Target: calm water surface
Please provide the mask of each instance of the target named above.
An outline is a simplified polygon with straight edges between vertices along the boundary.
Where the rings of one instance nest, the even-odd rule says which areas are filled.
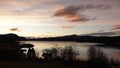
[[[68,42],[54,41],[25,41],[25,43],[33,44],[35,49],[37,53],[39,53],[40,58],[42,54],[42,51],[45,49],[49,49],[55,47],[62,47],[63,48],[67,46],[71,46],[75,49],[79,51],[80,55],[79,58],[82,59],[86,59],[87,57],[87,52],[88,48],[97,44],[99,43],[88,43],[74,42]],[[112,58],[113,57],[115,59],[119,59],[120,61],[120,50],[119,49],[109,48],[99,47],[106,55],[108,58]]]

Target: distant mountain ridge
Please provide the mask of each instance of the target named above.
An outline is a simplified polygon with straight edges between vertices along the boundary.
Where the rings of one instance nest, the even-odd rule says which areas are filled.
[[[77,35],[68,35],[64,36],[53,37],[43,38],[30,38],[28,39],[26,38],[27,41],[31,41],[29,40],[34,41],[70,41],[83,42],[90,42],[103,43],[117,43],[115,42],[119,43],[120,41],[120,36],[110,36],[112,37],[108,36],[91,36]]]
[[[21,37],[15,34],[1,34],[0,37],[0,43],[9,43],[14,42],[12,43],[19,41],[67,41],[82,42],[87,42],[102,43],[119,43],[120,41],[120,36],[92,36],[78,35],[71,35],[61,36],[55,37],[41,38],[29,38]]]

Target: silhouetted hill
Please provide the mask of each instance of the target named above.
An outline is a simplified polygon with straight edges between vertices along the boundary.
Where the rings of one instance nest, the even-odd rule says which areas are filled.
[[[19,37],[18,35],[14,34],[1,34],[0,37],[0,43],[16,43],[18,41],[25,39],[24,37]]]
[[[105,36],[90,36],[76,35],[69,35],[65,36],[54,37],[44,38],[30,38],[25,40],[32,41],[70,41],[83,42],[90,42],[103,43],[113,43],[120,42],[120,36],[111,36],[113,37]]]

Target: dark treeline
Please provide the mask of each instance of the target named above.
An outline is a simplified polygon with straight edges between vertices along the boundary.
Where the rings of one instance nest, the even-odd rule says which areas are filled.
[[[83,42],[88,42],[101,43],[119,43],[120,41],[120,36],[111,36],[113,37],[105,36],[88,36],[74,35],[68,35],[70,36],[65,36],[55,37],[41,38],[27,38],[24,40],[32,41],[30,40],[35,41],[70,41]]]
[[[88,57],[86,60],[82,60],[79,58],[78,60],[77,56],[80,56],[80,53],[76,50],[73,49],[72,46],[67,46],[69,47],[61,48],[55,48],[47,49],[43,50],[42,58],[43,57],[41,60],[43,59],[45,63],[46,62],[54,62],[66,64],[73,65],[73,67],[80,68],[80,67],[85,68],[120,68],[120,61],[116,60],[112,59],[114,58],[108,59],[106,55],[101,49],[94,47],[94,46],[89,48],[87,53]]]

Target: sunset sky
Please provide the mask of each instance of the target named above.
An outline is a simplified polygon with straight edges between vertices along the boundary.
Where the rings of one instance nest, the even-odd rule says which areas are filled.
[[[75,34],[80,35],[100,35],[105,36],[105,35],[109,36],[113,36],[120,35],[120,0],[0,0],[0,34],[13,33],[17,34],[21,36],[25,36],[30,37],[28,36],[37,37],[45,37],[69,35]]]

